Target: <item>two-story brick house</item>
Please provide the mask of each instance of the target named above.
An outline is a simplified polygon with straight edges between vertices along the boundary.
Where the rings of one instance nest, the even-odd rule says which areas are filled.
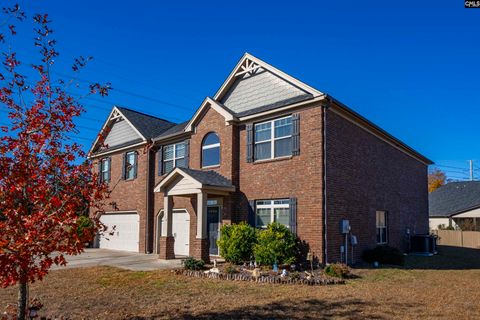
[[[188,123],[176,124],[124,108],[114,107],[102,130],[107,136],[103,149],[95,142],[89,154],[98,166],[101,178],[112,188],[111,202],[101,220],[109,226],[116,225],[116,231],[109,241],[100,238],[100,247],[160,254],[161,260],[188,255],[207,260],[218,253],[216,242],[221,224],[246,221],[261,229],[274,220],[286,225],[302,239],[323,263],[342,260],[345,240],[351,245],[351,239],[341,232],[341,220],[348,220],[358,243],[354,253],[357,258],[363,249],[386,243],[404,250],[409,234],[428,233],[427,167],[431,161],[330,96],[307,85],[249,54],[245,53],[214,97],[205,99]]]

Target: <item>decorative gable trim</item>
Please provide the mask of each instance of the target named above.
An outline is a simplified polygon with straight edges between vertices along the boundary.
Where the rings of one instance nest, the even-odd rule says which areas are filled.
[[[204,114],[206,109],[209,107],[213,109],[225,118],[225,122],[228,123],[238,120],[231,112],[217,102],[212,99],[207,97],[203,102],[189,122],[185,128],[185,132],[189,132],[193,131],[194,126]]]
[[[147,140],[134,125],[130,122],[128,118],[124,116],[120,110],[119,110],[115,105],[107,118],[107,119],[101,129],[88,153],[88,158],[92,157],[92,155],[97,146],[98,145],[100,136],[105,132],[107,128],[112,122],[118,120],[116,119],[121,119],[126,121],[132,128],[141,138],[142,140],[142,144],[147,141]]]
[[[222,85],[215,95],[213,100],[220,101],[224,95],[228,92],[228,90],[235,80],[238,77],[248,73],[254,74],[260,69],[264,69],[276,75],[286,81],[292,84],[313,95],[313,97],[323,96],[323,93],[308,85],[261,60],[248,53],[245,53],[235,67],[226,80]]]

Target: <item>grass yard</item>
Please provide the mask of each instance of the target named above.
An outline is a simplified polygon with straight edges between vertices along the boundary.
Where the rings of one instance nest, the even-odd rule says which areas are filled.
[[[480,319],[480,250],[444,247],[436,257],[409,257],[406,268],[356,269],[359,279],[349,280],[346,285],[327,286],[273,285],[189,278],[182,276],[173,276],[170,271],[134,272],[106,267],[53,271],[44,281],[33,284],[31,288],[31,296],[38,296],[45,305],[42,314],[61,315],[73,319],[161,319],[165,318],[180,319],[317,319],[321,318],[358,319]],[[0,301],[2,307],[8,303],[14,303],[16,299],[16,288],[0,289]]]

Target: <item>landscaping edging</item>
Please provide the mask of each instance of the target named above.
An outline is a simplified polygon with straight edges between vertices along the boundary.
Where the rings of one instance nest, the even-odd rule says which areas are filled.
[[[283,278],[279,276],[261,276],[257,278],[248,275],[242,274],[233,274],[211,273],[206,273],[203,271],[181,270],[177,269],[173,271],[177,275],[181,275],[198,278],[216,279],[220,280],[237,281],[246,281],[260,283],[283,284],[293,284],[308,285],[312,286],[317,285],[329,285],[346,284],[344,279],[329,278],[305,279],[299,279]]]

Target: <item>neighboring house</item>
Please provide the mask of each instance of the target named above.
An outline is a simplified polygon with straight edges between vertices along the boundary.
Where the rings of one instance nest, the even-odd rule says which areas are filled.
[[[465,181],[461,182],[451,182],[441,187],[429,194],[429,205],[430,229],[434,230],[439,229],[444,229],[450,227],[457,229],[472,231],[480,231],[480,181]]]
[[[109,241],[101,238],[100,247],[160,254],[162,260],[188,255],[207,260],[218,253],[217,241],[221,224],[246,221],[261,229],[274,220],[285,225],[298,235],[322,263],[340,261],[345,238],[340,229],[341,219],[348,219],[358,242],[354,254],[359,256],[364,249],[383,243],[404,249],[407,234],[424,234],[428,232],[427,167],[431,161],[330,96],[313,88],[249,54],[245,54],[213,97],[207,97],[189,121],[181,124],[175,124],[124,108],[114,107],[103,128],[107,145],[103,148],[96,141],[89,154],[97,165],[102,179],[108,182],[111,189],[111,203],[101,221],[110,226],[116,225],[116,231]]]

